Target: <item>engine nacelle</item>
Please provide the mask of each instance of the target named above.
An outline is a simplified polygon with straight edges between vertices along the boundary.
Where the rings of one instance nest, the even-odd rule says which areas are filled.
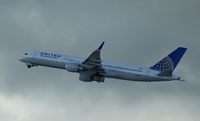
[[[77,63],[68,62],[67,64],[66,62],[65,68],[67,71],[72,72],[79,72],[80,70],[79,64]]]
[[[93,79],[93,81],[102,82],[104,82],[105,78],[104,76],[94,76]]]
[[[105,78],[104,76],[91,76],[83,74],[80,74],[79,80],[86,82],[90,82],[95,81],[100,82],[104,82]]]
[[[86,82],[92,82],[92,76],[89,76],[84,74],[80,74],[79,79],[80,80]]]

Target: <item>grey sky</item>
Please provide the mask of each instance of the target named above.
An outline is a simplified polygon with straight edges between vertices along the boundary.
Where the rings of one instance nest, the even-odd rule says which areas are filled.
[[[16,0],[14,1],[2,0],[0,2],[0,68],[0,120],[5,121],[53,121],[57,120],[62,121],[76,121],[80,120],[85,121],[128,121],[132,120],[137,121],[172,121],[176,120],[189,121],[195,121],[200,120],[200,95],[199,65],[200,51],[199,47],[200,33],[200,17],[199,13],[200,9],[200,0],[103,0],[61,0],[57,1],[49,0]],[[50,51],[79,56],[86,57],[95,49],[99,46],[101,40],[105,40],[106,44],[102,51],[102,58],[106,60],[133,65],[150,66],[179,46],[187,47],[188,51],[174,73],[188,81],[184,82],[144,83],[126,81],[111,79],[106,79],[106,83],[85,83],[78,80],[78,74],[69,73],[64,70],[60,70],[42,67],[27,69],[24,64],[18,61],[19,56],[27,51],[36,50]]]

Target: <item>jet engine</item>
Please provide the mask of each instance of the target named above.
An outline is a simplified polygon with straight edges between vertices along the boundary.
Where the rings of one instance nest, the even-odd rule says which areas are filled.
[[[104,76],[94,76],[93,79],[93,81],[102,82],[104,82],[105,78]]]
[[[95,81],[100,82],[104,82],[105,78],[104,76],[98,76],[100,75],[96,76],[98,75],[92,76],[84,74],[80,74],[79,80],[86,82],[90,82]]]
[[[83,74],[80,73],[79,80],[86,82],[92,82],[92,76],[87,75]]]

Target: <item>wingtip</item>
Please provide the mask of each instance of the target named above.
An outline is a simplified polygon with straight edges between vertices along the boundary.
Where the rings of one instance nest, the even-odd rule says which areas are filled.
[[[177,80],[183,82],[187,81],[182,79],[181,79],[179,76]]]
[[[98,49],[101,50],[104,45],[105,41],[103,41],[101,45],[100,45]]]

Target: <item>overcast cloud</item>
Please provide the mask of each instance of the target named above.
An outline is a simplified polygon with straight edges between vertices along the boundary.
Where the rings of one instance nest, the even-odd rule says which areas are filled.
[[[200,51],[199,47],[200,43],[200,1],[198,0],[97,0],[45,0],[41,1],[37,0],[16,0],[14,1],[2,0],[0,2],[0,107],[0,120],[4,121],[105,121],[173,121],[177,120],[186,121],[196,121],[200,120],[200,92],[199,67]],[[175,73],[185,79],[185,82],[166,82],[150,83],[132,82],[113,79],[106,79],[105,83],[86,83],[78,80],[78,74],[73,74],[63,70],[54,69],[42,67],[27,69],[25,65],[18,60],[23,53],[27,51],[38,50],[62,53],[72,55],[87,57],[92,51],[98,47],[102,40],[107,41],[102,51],[102,58],[109,61],[149,67],[179,46],[187,47],[188,51],[177,68]]]

